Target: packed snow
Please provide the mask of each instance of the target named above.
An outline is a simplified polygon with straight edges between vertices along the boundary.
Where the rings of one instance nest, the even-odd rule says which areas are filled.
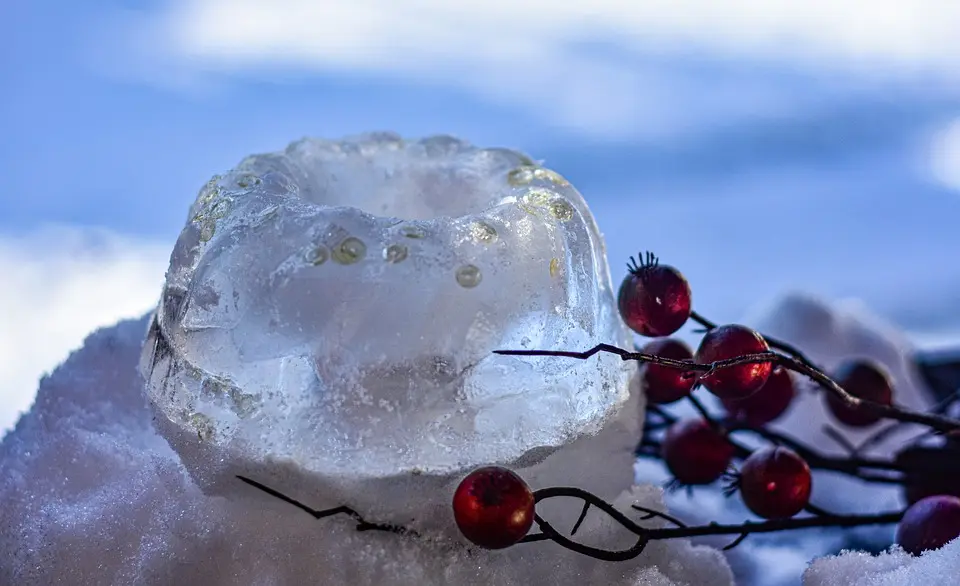
[[[731,585],[731,573],[717,550],[677,541],[652,544],[640,558],[628,563],[597,562],[548,543],[520,545],[497,553],[466,549],[458,539],[419,540],[374,532],[355,532],[352,523],[339,517],[319,520],[270,497],[230,498],[204,495],[165,440],[156,433],[136,367],[149,317],[98,331],[54,373],[43,380],[34,405],[0,446],[0,527],[0,583],[19,586],[135,584],[276,585],[315,584],[353,586],[368,584],[415,585],[552,585],[570,583],[658,586]],[[589,515],[581,540],[621,548],[631,545],[630,534],[606,524],[606,516]],[[633,501],[663,510],[660,489],[646,486],[623,492],[616,504],[625,511]],[[451,489],[427,494],[452,526]],[[323,495],[306,491],[295,496],[312,505]],[[563,482],[580,483],[579,470],[571,468]],[[615,458],[602,452],[578,460]]]

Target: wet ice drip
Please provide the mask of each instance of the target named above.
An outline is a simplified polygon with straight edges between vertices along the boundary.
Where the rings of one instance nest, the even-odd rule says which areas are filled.
[[[605,354],[586,361],[496,356],[494,349],[585,349],[602,342],[628,346],[631,338],[617,316],[603,241],[584,199],[563,177],[513,150],[477,148],[447,136],[408,142],[392,134],[376,134],[335,142],[306,138],[279,152],[248,157],[234,170],[212,179],[199,193],[173,251],[161,300],[144,346],[141,367],[159,428],[206,493],[224,494],[247,489],[234,476],[244,474],[301,496],[310,495],[314,505],[350,503],[387,514],[402,500],[422,503],[422,509],[450,505],[436,494],[476,466],[501,463],[534,477],[552,478],[565,462],[557,450],[579,439],[581,445],[619,416],[621,438],[639,438],[639,400],[629,392],[635,367]]]

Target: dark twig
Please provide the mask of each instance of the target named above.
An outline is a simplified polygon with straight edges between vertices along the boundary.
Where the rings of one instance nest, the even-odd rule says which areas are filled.
[[[589,501],[584,501],[584,504],[582,508],[581,512],[570,533],[571,537],[575,535],[586,518],[590,505]]]
[[[904,477],[900,475],[877,474],[863,470],[867,466],[860,466],[861,463],[854,459],[831,458],[822,456],[812,457],[801,455],[808,463],[811,468],[815,469],[835,472],[847,475],[869,483],[877,484],[900,485],[904,484]],[[643,448],[635,451],[635,455],[639,457],[656,460],[661,460],[660,443],[652,439],[644,440]],[[735,457],[740,460],[750,455],[749,449],[745,454],[735,449]],[[879,462],[883,464],[887,464],[890,468],[907,468],[893,463]]]
[[[901,422],[895,421],[886,426],[882,427],[860,442],[856,449],[856,454],[859,455],[875,447],[880,444],[898,431],[902,430],[905,424]],[[934,410],[930,412],[937,413]]]
[[[616,561],[631,559],[641,553],[648,542],[654,540],[721,535],[738,535],[737,539],[723,549],[731,549],[743,541],[746,535],[811,528],[834,527],[853,527],[857,526],[896,523],[903,517],[903,511],[890,512],[867,515],[835,515],[814,507],[816,515],[758,522],[749,521],[739,524],[729,524],[723,525],[715,523],[699,526],[686,526],[676,520],[671,521],[677,526],[661,528],[645,528],[626,517],[610,504],[585,490],[569,487],[556,487],[538,490],[534,494],[537,502],[550,498],[563,497],[579,498],[610,515],[615,521],[638,538],[636,544],[625,550],[607,551],[579,544],[561,535],[547,522],[538,516],[536,522],[542,533],[528,536],[521,542],[533,542],[548,539],[568,549],[603,560]],[[634,506],[639,510],[649,512],[653,510]],[[663,516],[660,512],[656,516]]]
[[[728,544],[723,547],[721,551],[728,551],[734,548],[743,542],[750,534],[749,532],[742,532],[738,537]]]
[[[697,371],[707,374],[723,368],[746,364],[769,363],[778,364],[808,377],[841,400],[850,408],[867,410],[885,418],[924,425],[942,432],[960,431],[960,421],[940,415],[912,411],[896,406],[880,404],[862,399],[850,394],[823,372],[794,357],[772,352],[765,352],[740,356],[703,365],[690,360],[676,360],[639,352],[631,352],[609,344],[599,344],[589,350],[581,352],[544,350],[496,350],[495,354],[518,356],[551,356],[572,358],[585,360],[600,352],[615,354],[625,361],[636,361],[657,364],[662,366],[690,371]]]
[[[702,402],[690,393],[686,398],[690,404],[691,404],[704,420],[708,422],[714,429],[719,429],[722,433],[724,428],[712,417]],[[694,390],[697,389],[695,385]]]
[[[257,481],[241,476],[236,476],[239,480],[262,491],[271,496],[288,503],[308,513],[316,519],[320,519],[337,515],[345,515],[353,519],[357,524],[356,531],[381,531],[416,537],[420,537],[417,532],[398,525],[367,522],[358,512],[347,506],[341,506],[320,510],[314,509]]]
[[[791,344],[778,339],[763,335],[764,339],[770,347],[778,350],[793,357],[810,366],[816,368],[813,362],[808,359],[800,350]],[[718,327],[717,324],[711,321],[694,311],[691,311],[690,319],[700,324],[707,331]]]
[[[857,447],[852,444],[841,432],[832,426],[828,425],[824,425],[822,429],[825,435],[836,443],[850,455],[855,456],[859,454]]]
[[[661,518],[673,524],[678,527],[684,527],[688,526],[678,519],[666,513],[649,508],[634,504],[630,506],[635,510],[645,513],[645,516],[640,519],[646,520],[654,518]]]
[[[950,408],[950,407],[960,399],[960,389],[958,389],[941,400],[931,409],[931,412],[939,414],[945,414]]]
[[[519,542],[528,543],[550,540],[569,550],[603,561],[624,561],[637,557],[651,540],[657,540],[715,535],[739,535],[737,539],[724,548],[729,549],[736,546],[749,534],[818,527],[848,527],[873,524],[896,523],[904,512],[841,516],[826,513],[818,516],[759,522],[747,522],[737,525],[722,525],[714,523],[701,526],[688,526],[668,514],[638,505],[631,505],[634,510],[646,513],[644,519],[661,518],[671,523],[673,527],[651,528],[643,527],[609,503],[585,490],[572,487],[551,487],[534,491],[535,504],[550,498],[578,498],[584,502],[580,517],[571,532],[571,537],[577,532],[590,506],[600,510],[637,537],[636,543],[627,549],[607,550],[578,543],[560,533],[537,513],[534,520],[541,532],[528,535]],[[368,522],[356,511],[346,506],[320,510],[314,509],[257,481],[238,475],[239,480],[275,498],[292,505],[318,519],[344,514],[357,522],[357,531],[383,531],[416,538],[422,537],[416,531],[397,525]]]
[[[773,444],[790,448],[803,458],[812,468],[837,472],[858,478],[866,482],[886,484],[903,484],[903,476],[878,475],[867,470],[874,470],[905,473],[908,467],[889,460],[859,456],[845,457],[834,457],[825,455],[789,436],[763,427],[755,427],[741,421],[728,421],[723,423],[729,440],[734,447],[736,459],[746,458],[753,451],[732,440],[731,435],[743,432],[753,433]],[[660,442],[651,437],[650,431],[645,425],[644,435],[635,453],[639,456],[655,459],[660,459]],[[647,411],[658,416],[658,423],[673,424],[679,419],[660,405],[647,405]]]

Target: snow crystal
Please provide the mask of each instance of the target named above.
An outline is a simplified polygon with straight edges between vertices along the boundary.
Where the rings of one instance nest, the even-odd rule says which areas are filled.
[[[459,540],[422,540],[372,532],[357,532],[343,517],[317,520],[280,501],[235,499],[205,495],[155,428],[135,366],[149,318],[98,331],[41,385],[35,405],[0,446],[0,583],[19,586],[136,584],[275,585],[321,584],[328,586],[377,584],[429,586],[609,584],[616,586],[728,586],[733,581],[720,552],[681,540],[652,543],[638,559],[622,563],[602,562],[572,553],[552,543],[525,544],[497,552],[470,550]],[[584,543],[622,549],[632,544],[632,537],[599,512],[591,512],[578,536]],[[647,485],[624,492],[615,502],[620,510],[629,511],[631,502],[664,511],[661,490]],[[429,494],[452,526],[451,489]],[[586,479],[574,465],[563,480],[569,485]],[[570,460],[590,468],[590,455],[581,452]],[[316,494],[307,491],[297,496],[313,506]],[[548,512],[546,517],[559,527],[565,526]],[[606,460],[611,454],[600,452],[592,458]],[[579,509],[571,500],[564,508]]]
[[[803,575],[803,586],[911,586],[915,585],[932,586],[956,586],[960,572],[960,538],[937,550],[924,552],[920,557],[914,557],[896,546],[877,556],[856,552],[843,552],[839,555],[826,557],[814,561]]]

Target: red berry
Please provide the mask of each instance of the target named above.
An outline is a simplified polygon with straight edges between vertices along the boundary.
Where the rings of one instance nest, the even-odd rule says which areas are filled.
[[[766,383],[755,393],[746,398],[738,400],[726,399],[722,401],[726,410],[734,420],[745,422],[752,426],[759,427],[775,420],[785,413],[795,397],[795,388],[790,372],[781,366],[775,366],[772,371]]]
[[[670,471],[679,482],[686,485],[703,485],[712,483],[721,477],[729,466],[734,454],[734,449],[724,436],[712,427],[707,421],[700,419],[690,419],[676,422],[668,428],[661,445],[661,456]]]
[[[631,329],[642,336],[651,337],[669,336],[678,330],[689,318],[692,306],[690,286],[684,276],[673,267],[658,264],[657,258],[648,252],[646,261],[638,265],[632,257],[630,269],[619,290],[618,299],[619,312],[622,318]]]
[[[897,528],[896,541],[903,549],[912,554],[918,555],[924,551],[938,549],[960,536],[960,498],[941,495],[924,498],[909,507]]]
[[[780,519],[792,517],[803,509],[808,503],[811,491],[812,478],[808,464],[793,451],[782,447],[770,447],[756,451],[744,461],[740,473],[739,488],[743,502],[754,514],[767,519]]]
[[[509,469],[493,466],[477,469],[461,481],[453,497],[453,509],[456,523],[462,534],[474,544],[487,549],[502,549],[515,544],[525,536],[533,523],[535,506],[534,496],[527,484],[517,475]]]
[[[645,363],[641,368],[641,374],[647,399],[652,403],[663,404],[674,402],[688,395],[696,382],[697,377],[696,373],[649,363]],[[642,349],[644,353],[677,360],[692,360],[693,355],[689,347],[681,341],[669,338],[662,338],[651,342]]]
[[[761,335],[752,329],[738,325],[725,325],[710,330],[704,335],[696,355],[696,362],[703,364],[730,359],[745,355],[768,352],[769,347]],[[701,377],[700,382],[712,393],[722,399],[743,399],[757,392],[767,381],[773,369],[772,363],[765,362],[726,367]]]
[[[878,364],[864,360],[856,360],[843,363],[835,374],[834,379],[840,386],[853,396],[885,405],[892,405],[893,390],[888,373]],[[849,426],[856,427],[864,427],[872,425],[881,419],[880,415],[861,408],[851,408],[832,393],[826,392],[826,405],[836,419]]]

